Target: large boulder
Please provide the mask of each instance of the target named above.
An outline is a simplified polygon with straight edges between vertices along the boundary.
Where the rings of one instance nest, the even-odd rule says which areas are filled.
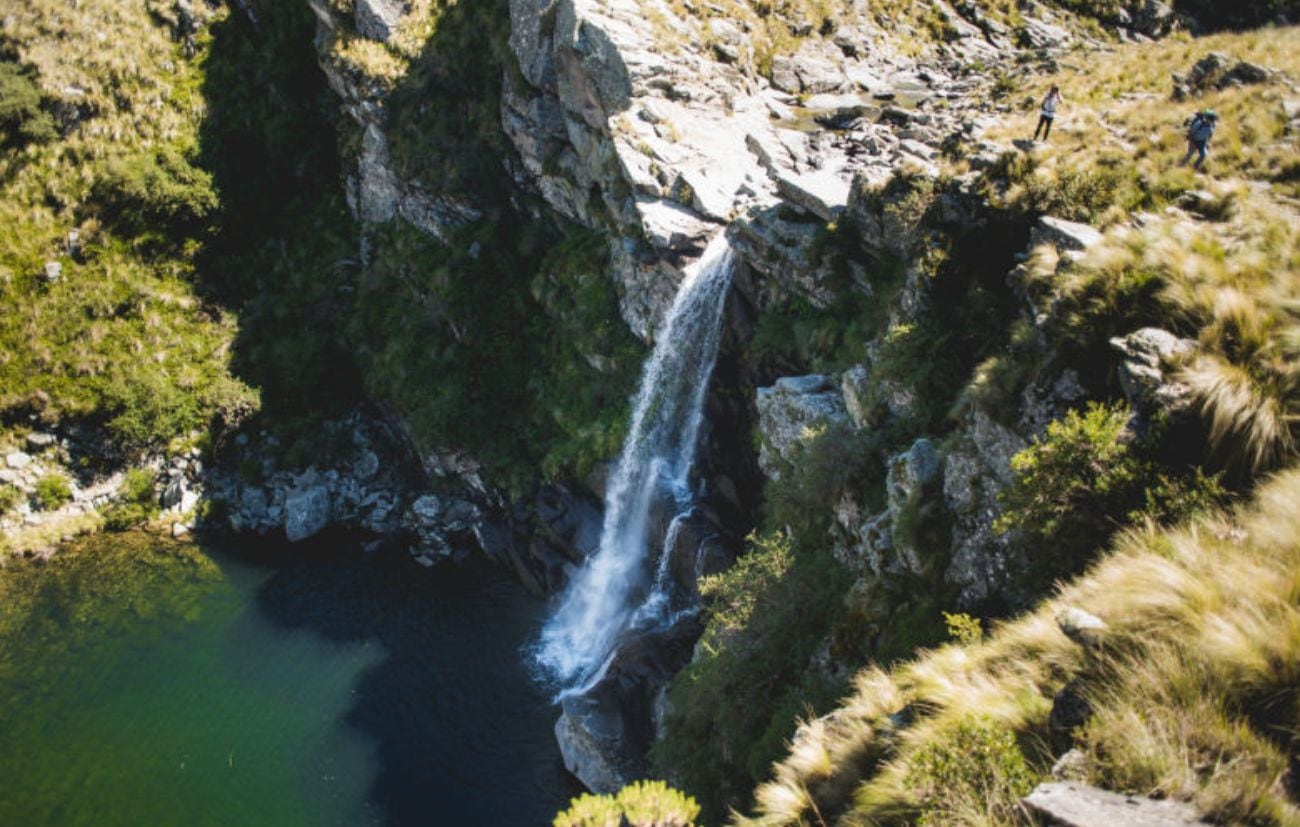
[[[1179,100],[1211,90],[1221,90],[1229,87],[1269,82],[1275,74],[1272,70],[1241,60],[1234,61],[1230,56],[1216,52],[1207,55],[1196,62],[1185,75],[1173,75],[1174,99]]]
[[[457,541],[467,541],[474,537],[474,531],[481,519],[480,509],[473,502],[453,496],[427,494],[418,498],[410,505],[402,521],[406,528],[416,535],[418,542],[413,552],[420,563],[428,565],[439,559],[450,557],[463,550],[457,546]]]
[[[1134,409],[1147,416],[1156,415],[1179,417],[1188,411],[1192,404],[1191,387],[1173,377],[1176,371],[1196,350],[1196,342],[1180,338],[1163,329],[1147,327],[1123,337],[1112,338],[1109,343],[1122,357],[1119,370],[1120,383],[1126,397]]]
[[[1051,216],[1041,216],[1032,233],[1032,244],[1051,243],[1062,251],[1076,253],[1084,252],[1099,243],[1102,238],[1101,233],[1087,225]]]
[[[571,713],[567,707],[555,724],[555,734],[565,768],[593,792],[603,794],[615,793],[632,780],[620,764],[614,749],[619,734],[617,717],[612,713],[602,715],[595,711]]]
[[[284,521],[286,538],[291,542],[297,542],[313,536],[327,526],[330,519],[330,497],[328,488],[324,484],[316,482],[306,482],[301,484],[286,497],[284,505]]]

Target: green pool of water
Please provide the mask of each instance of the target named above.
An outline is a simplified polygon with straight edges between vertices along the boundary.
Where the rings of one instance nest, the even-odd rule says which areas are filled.
[[[234,550],[170,544],[146,537],[109,535],[70,549],[46,564],[14,563],[0,573],[0,825],[167,825],[544,824],[575,790],[556,753],[550,731],[555,713],[524,672],[518,652],[543,610],[504,575],[483,566],[427,572],[404,558],[368,559],[340,542],[306,549]]]

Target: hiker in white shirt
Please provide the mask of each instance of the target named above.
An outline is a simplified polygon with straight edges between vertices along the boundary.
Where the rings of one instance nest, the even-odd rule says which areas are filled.
[[[1044,141],[1048,139],[1057,108],[1062,99],[1058,85],[1053,85],[1042,101],[1039,121],[1032,140],[1037,141],[1040,130]]]

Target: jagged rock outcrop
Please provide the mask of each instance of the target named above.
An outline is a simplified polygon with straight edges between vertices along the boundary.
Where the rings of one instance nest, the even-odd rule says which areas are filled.
[[[517,182],[538,192],[553,208],[575,221],[610,230],[623,317],[638,336],[648,337],[667,305],[683,266],[702,250],[705,239],[727,225],[750,265],[777,278],[808,279],[807,259],[811,231],[848,209],[855,178],[881,184],[903,163],[929,173],[944,142],[970,136],[979,124],[971,93],[983,80],[959,72],[964,60],[995,58],[1008,33],[978,28],[953,10],[955,37],[926,59],[899,54],[889,33],[870,27],[872,18],[856,6],[850,17],[861,24],[824,35],[797,26],[801,39],[794,53],[774,57],[769,79],[740,59],[750,51],[745,32],[726,21],[682,17],[668,5],[649,12],[632,0],[597,3],[592,0],[512,0],[511,41],[523,79],[507,78],[502,103],[502,124],[521,156]],[[1071,35],[1062,30],[1055,43],[1069,42]],[[817,295],[816,278],[805,292]],[[808,122],[827,127],[808,131]]]
[[[1015,564],[1013,535],[995,530],[994,523],[1002,511],[997,495],[1012,481],[1011,457],[1026,446],[1025,440],[1010,429],[994,421],[983,411],[974,411],[968,421],[965,438],[958,441],[945,457],[943,493],[947,507],[953,519],[952,540],[946,579],[959,590],[958,604],[968,606],[977,605],[990,597],[1008,581]]]
[[[389,156],[387,99],[392,90],[387,83],[345,63],[332,53],[330,47],[337,39],[355,34],[385,43],[392,38],[409,4],[398,0],[357,0],[353,20],[342,19],[325,0],[308,0],[319,24],[318,47],[321,53],[319,62],[332,90],[338,95],[343,110],[359,127],[361,136],[360,147],[354,156],[343,159],[352,165],[345,178],[345,193],[351,213],[365,226],[382,224],[400,217],[427,234],[444,241],[457,229],[481,217],[481,212],[461,193],[434,192],[424,182],[400,176],[396,171]]]
[[[1196,343],[1161,329],[1147,327],[1110,341],[1112,348],[1120,355],[1119,380],[1122,388],[1139,421],[1139,431],[1143,430],[1145,423],[1157,418],[1172,424],[1177,424],[1189,417],[1193,407],[1193,394],[1190,386],[1176,377],[1178,369],[1187,363],[1196,350]]]

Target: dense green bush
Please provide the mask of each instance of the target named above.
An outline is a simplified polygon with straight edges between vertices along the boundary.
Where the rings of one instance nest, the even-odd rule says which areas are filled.
[[[1134,444],[1125,431],[1130,414],[1125,406],[1092,404],[1084,412],[1070,411],[1065,418],[1049,424],[1046,434],[1011,459],[1014,483],[1002,492],[1003,513],[994,526],[1001,531],[1017,529],[1023,532],[1033,558],[1026,579],[1032,587],[1040,587],[1058,577],[1077,574],[1118,528],[1146,518],[1162,522],[1172,521],[1220,502],[1224,495],[1217,478],[1206,476],[1197,468],[1178,474],[1144,455],[1143,445]]]
[[[20,146],[29,142],[41,143],[53,140],[58,135],[53,118],[43,107],[43,95],[31,72],[11,61],[0,61],[0,146]]]
[[[921,811],[917,824],[934,826],[1016,823],[1020,799],[1032,790],[1038,777],[1030,770],[1012,732],[987,718],[966,718],[943,737],[926,742],[910,759],[906,783],[920,801]]]
[[[770,764],[782,754],[799,717],[832,704],[842,686],[808,667],[808,658],[843,611],[843,598],[851,578],[824,546],[797,549],[783,532],[751,536],[747,553],[728,571],[701,581],[708,623],[694,659],[674,680],[669,691],[670,712],[665,723],[665,737],[651,749],[654,766],[699,799],[708,823],[720,822],[728,807],[744,804],[755,784],[768,776]]]
[[[830,521],[831,507],[847,491],[852,491],[859,501],[874,510],[884,505],[882,452],[882,432],[858,431],[846,423],[821,425],[821,431],[799,446],[789,461],[781,461],[781,478],[765,486],[765,516],[769,525],[791,531],[797,537],[820,543],[825,537]]]
[[[35,489],[35,498],[40,507],[45,510],[54,510],[71,500],[72,496],[70,481],[60,473],[50,473],[43,476],[37,481]]]
[[[193,160],[174,147],[165,147],[110,158],[103,166],[101,176],[95,187],[95,197],[103,206],[109,218],[136,232],[161,229],[179,232],[195,227],[217,209],[218,201],[211,174],[193,164]]]
[[[567,810],[557,815],[553,823],[555,827],[693,827],[700,809],[694,799],[670,787],[662,781],[648,780],[632,783],[613,795],[599,795],[585,794],[573,800]]]

